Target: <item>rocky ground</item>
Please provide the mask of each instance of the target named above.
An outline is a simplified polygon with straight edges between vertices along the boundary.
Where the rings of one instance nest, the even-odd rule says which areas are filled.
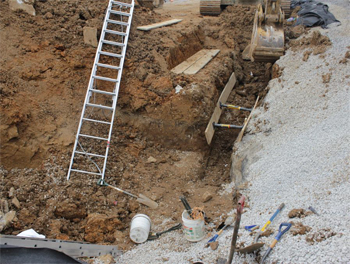
[[[174,223],[180,221],[183,207],[179,200],[180,195],[187,195],[190,204],[205,207],[208,215],[215,223],[223,213],[232,209],[231,194],[219,198],[221,183],[230,183],[229,166],[232,145],[238,131],[218,131],[211,147],[206,145],[204,131],[215,104],[232,71],[236,73],[238,83],[229,100],[233,104],[250,107],[254,104],[257,96],[263,97],[267,92],[265,88],[271,74],[271,64],[244,62],[239,55],[249,41],[252,27],[254,8],[239,6],[227,9],[221,17],[205,18],[197,13],[198,5],[193,3],[188,11],[181,6],[170,11],[165,8],[156,11],[136,5],[118,103],[118,108],[106,174],[106,182],[134,193],[143,193],[160,203],[159,211],[149,211],[131,198],[99,186],[96,178],[73,175],[68,183],[66,176],[76,131],[96,48],[84,43],[83,34],[84,27],[94,27],[100,30],[108,1],[82,1],[68,2],[36,1],[34,7],[36,12],[35,16],[8,8],[11,1],[1,1],[1,69],[0,73],[1,127],[1,171],[2,179],[1,194],[4,214],[9,210],[13,221],[3,229],[2,233],[15,235],[30,227],[50,238],[88,241],[92,243],[105,243],[116,244],[123,250],[133,245],[128,237],[128,230],[131,219],[136,213],[148,213],[156,227],[170,217]],[[192,76],[171,74],[170,69],[203,48],[220,49],[220,53],[199,73]],[[137,31],[135,27],[169,19],[172,15],[185,18],[182,23],[148,32]],[[247,114],[227,111],[223,116],[223,122],[241,124]],[[184,89],[177,95],[174,89],[178,84]],[[213,197],[204,203],[208,196]]]
[[[232,230],[228,229],[220,239],[218,250],[204,249],[205,240],[194,244],[186,241],[180,231],[164,235],[159,240],[135,246],[128,237],[131,218],[137,213],[146,213],[153,221],[152,231],[160,231],[181,221],[182,205],[178,198],[184,194],[192,206],[203,206],[213,224],[208,227],[208,233],[234,211],[233,188],[247,196],[246,210],[242,217],[242,224],[263,224],[281,202],[286,202],[286,208],[271,228],[271,235],[282,220],[290,221],[286,214],[295,209],[301,209],[293,229],[276,247],[269,261],[287,263],[346,262],[349,257],[345,246],[348,240],[345,227],[347,206],[345,191],[348,183],[349,157],[347,126],[349,90],[348,22],[346,16],[349,5],[340,1],[331,6],[331,10],[342,23],[339,27],[332,27],[292,41],[306,31],[302,28],[286,28],[288,53],[275,64],[243,62],[240,55],[250,39],[254,8],[245,6],[228,7],[219,17],[203,17],[199,15],[197,1],[167,2],[162,9],[151,10],[137,5],[131,31],[106,176],[107,182],[134,193],[142,193],[159,202],[159,210],[149,210],[129,197],[96,185],[98,179],[76,175],[67,183],[66,174],[95,51],[94,47],[84,44],[83,28],[87,26],[101,28],[107,1],[80,0],[72,2],[35,1],[36,16],[9,9],[9,1],[0,2],[1,17],[0,24],[1,52],[0,85],[1,115],[1,208],[3,213],[10,212],[11,221],[2,227],[2,233],[15,235],[26,229],[32,228],[50,238],[84,241],[119,245],[119,249],[133,249],[117,259],[117,263],[190,263],[199,260],[210,263],[227,256]],[[236,160],[242,160],[242,182],[230,181],[230,166],[233,142],[239,131],[226,130],[217,132],[210,148],[205,142],[204,130],[220,93],[233,70],[239,80],[229,99],[230,103],[248,107],[253,105],[258,95],[262,98],[270,91],[254,115],[246,137],[235,149]],[[203,70],[193,76],[171,74],[170,69],[202,48],[220,49],[220,53]],[[165,20],[172,18],[183,18],[182,23],[148,32],[137,31],[135,27]],[[225,111],[221,119],[223,123],[243,123],[246,113]],[[235,257],[236,262],[256,263],[265,249],[260,254]],[[241,229],[239,240],[241,246],[249,244],[253,237]],[[322,216],[317,217],[306,210],[312,204]],[[184,91],[176,95],[174,88],[179,84]],[[287,174],[284,186],[278,177]],[[273,235],[261,240],[269,244]],[[340,201],[338,207],[332,206],[334,200]],[[324,193],[321,186],[331,186]]]

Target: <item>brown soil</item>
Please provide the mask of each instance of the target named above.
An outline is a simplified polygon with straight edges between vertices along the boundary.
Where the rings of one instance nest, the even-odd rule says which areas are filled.
[[[291,232],[293,236],[300,235],[304,235],[309,232],[310,232],[312,228],[308,226],[303,225],[301,222],[296,222],[298,223],[291,222],[292,224]]]
[[[328,37],[323,35],[318,31],[314,31],[310,37],[304,37],[300,39],[294,40],[289,41],[289,45],[293,51],[296,51],[302,49],[311,48],[312,50],[313,55],[316,55],[324,53],[327,50],[328,46],[332,45],[332,43]],[[302,29],[298,30],[295,29],[295,31],[300,31],[303,33]]]
[[[106,172],[106,182],[136,194],[142,193],[158,202],[160,208],[152,211],[141,205],[132,198],[96,184],[98,179],[84,175],[73,175],[70,181],[66,182],[66,176],[77,127],[96,49],[83,43],[83,26],[101,28],[107,1],[80,0],[75,1],[35,1],[36,17],[9,10],[7,1],[0,1],[1,18],[0,22],[1,52],[0,86],[1,118],[1,173],[2,177],[1,198],[9,200],[10,210],[17,211],[17,219],[3,232],[14,235],[30,227],[50,238],[116,244],[124,250],[132,245],[128,235],[131,218],[137,213],[148,213],[156,229],[166,218],[171,218],[174,223],[181,221],[182,205],[178,198],[185,194],[191,206],[203,206],[208,217],[214,222],[234,208],[230,195],[218,196],[221,184],[230,182],[229,165],[233,142],[239,131],[231,130],[217,131],[211,147],[206,145],[204,131],[217,100],[231,73],[235,71],[238,82],[229,99],[229,103],[251,108],[257,96],[264,97],[271,72],[271,64],[243,62],[240,54],[249,42],[253,23],[253,8],[240,6],[229,7],[218,17],[201,17],[198,13],[198,6],[188,9],[179,6],[169,10],[154,11],[136,6],[134,16],[118,102],[118,107]],[[217,57],[196,75],[174,75],[168,70],[203,48],[213,48],[221,50]],[[179,24],[146,32],[137,31],[135,27],[169,19],[180,12],[189,15]],[[235,111],[225,111],[222,116],[222,123],[242,124],[247,113]],[[15,189],[14,196],[20,201],[19,209],[14,206],[8,196],[11,186]],[[183,86],[183,93],[175,94],[175,85]],[[203,196],[207,192],[213,197],[205,202]]]
[[[337,235],[337,233],[333,231],[328,228],[324,229],[322,229],[313,233],[307,235],[305,239],[307,239],[305,240],[311,244],[313,244],[316,242],[320,242],[325,240],[336,235]]]

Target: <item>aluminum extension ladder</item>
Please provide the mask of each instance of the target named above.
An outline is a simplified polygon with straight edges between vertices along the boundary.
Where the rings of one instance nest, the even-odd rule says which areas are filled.
[[[97,49],[88,87],[76,136],[73,151],[67,177],[69,181],[72,172],[77,173],[99,175],[103,180],[105,174],[106,166],[117,102],[123,67],[131,25],[134,7],[134,0],[126,0],[128,3],[110,0],[108,6],[102,29],[99,43]]]

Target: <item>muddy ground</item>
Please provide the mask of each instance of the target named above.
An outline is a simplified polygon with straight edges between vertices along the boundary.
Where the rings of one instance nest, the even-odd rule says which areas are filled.
[[[229,166],[233,143],[239,131],[233,130],[217,131],[210,147],[205,142],[204,131],[219,96],[232,72],[236,73],[238,82],[227,102],[246,107],[252,107],[258,95],[262,98],[267,93],[266,86],[271,77],[272,64],[246,62],[242,60],[240,54],[249,42],[252,30],[254,7],[244,6],[229,7],[218,17],[203,17],[191,10],[180,10],[186,18],[181,23],[149,32],[138,31],[135,27],[169,19],[178,10],[158,12],[137,5],[134,14],[119,97],[117,112],[105,178],[107,182],[134,193],[142,193],[159,202],[159,209],[151,211],[131,198],[96,184],[98,179],[87,175],[72,175],[70,181],[66,181],[67,171],[96,48],[83,43],[83,26],[101,28],[108,1],[77,0],[73,1],[35,1],[36,17],[21,12],[9,10],[8,1],[0,1],[1,18],[0,22],[1,54],[0,86],[1,114],[1,157],[2,175],[1,196],[17,214],[13,222],[2,233],[15,235],[24,230],[31,228],[51,238],[114,244],[124,250],[133,245],[128,236],[131,218],[137,213],[146,213],[152,219],[155,229],[166,227],[161,225],[165,219],[172,219],[168,225],[180,222],[183,208],[178,196],[185,195],[192,206],[203,206],[209,218],[218,224],[220,217],[233,209],[231,195],[218,196],[222,184],[230,182]],[[203,48],[220,49],[220,53],[203,69],[196,75],[175,75],[169,70]],[[221,123],[242,124],[247,113],[235,111],[225,111],[221,119]],[[12,187],[20,205],[14,204],[9,194]],[[177,95],[174,89],[178,84],[184,89]],[[205,197],[209,194],[213,198],[204,203]]]

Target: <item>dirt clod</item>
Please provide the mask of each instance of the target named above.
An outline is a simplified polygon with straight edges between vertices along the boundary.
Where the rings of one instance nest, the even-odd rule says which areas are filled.
[[[336,235],[337,233],[333,231],[328,228],[324,229],[322,229],[313,233],[310,234],[306,236],[306,241],[310,243],[310,244],[314,244],[316,242],[320,242],[325,240],[331,237]]]
[[[288,217],[291,218],[297,218],[295,217],[300,218],[305,217],[305,210],[303,209],[293,209],[288,213]]]
[[[293,236],[300,235],[304,235],[309,232],[312,228],[308,226],[303,225],[301,222],[294,223],[292,222],[293,225],[292,226],[291,230],[290,230]]]

